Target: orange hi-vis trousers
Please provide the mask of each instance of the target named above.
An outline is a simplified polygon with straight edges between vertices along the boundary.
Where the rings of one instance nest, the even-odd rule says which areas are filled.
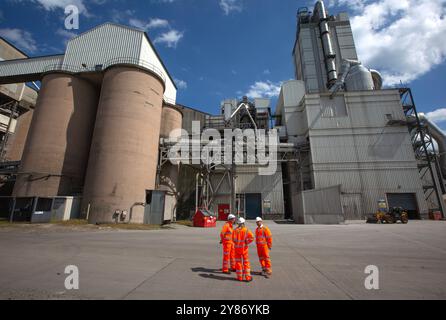
[[[244,279],[248,281],[252,279],[251,274],[249,258],[248,250],[245,251],[241,253],[235,253],[235,263],[236,267],[235,267],[237,275],[237,280],[242,281]]]
[[[272,246],[272,236],[271,232],[268,227],[262,225],[256,229],[256,239],[257,251],[260,263],[263,271],[269,274],[273,273],[272,272],[271,265],[271,261],[269,253],[270,249]]]
[[[233,231],[233,238],[235,249],[235,260],[236,266],[237,280],[242,281],[244,279],[248,281],[252,280],[250,267],[249,256],[249,245],[254,239],[253,234],[245,227],[239,227]]]
[[[235,269],[234,250],[233,234],[233,230],[232,223],[228,222],[226,222],[223,227],[220,234],[220,239],[223,246],[223,261],[222,272],[226,272],[225,273],[229,272],[229,268],[231,267],[231,269]]]
[[[225,241],[222,243],[223,247],[223,260],[222,271],[225,272],[229,272],[229,268],[234,269],[236,269],[235,256],[234,245],[232,241]]]
[[[269,249],[267,245],[257,245],[257,251],[260,263],[263,271],[270,273],[272,272],[270,255],[269,254]]]

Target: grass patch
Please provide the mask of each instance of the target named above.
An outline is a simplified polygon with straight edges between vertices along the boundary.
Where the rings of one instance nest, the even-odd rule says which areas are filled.
[[[83,226],[88,225],[88,221],[87,220],[77,219],[72,219],[74,220],[62,221],[51,221],[51,224],[53,224],[61,226]]]
[[[103,227],[108,228],[124,230],[157,230],[161,229],[161,226],[157,225],[153,225],[135,224],[126,224],[120,223],[122,224],[104,224],[96,225],[94,226],[105,228]]]
[[[191,227],[193,227],[193,222],[189,220],[178,220],[180,221],[176,221],[175,224]]]
[[[17,226],[30,225],[30,223],[28,222],[18,222],[10,223],[10,221],[8,220],[0,220],[0,228],[3,227],[12,227]]]

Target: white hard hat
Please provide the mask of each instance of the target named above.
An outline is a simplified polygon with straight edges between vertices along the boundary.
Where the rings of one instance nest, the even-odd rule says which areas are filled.
[[[256,222],[262,222],[263,221],[261,217],[257,217],[256,220]]]
[[[240,224],[244,224],[245,223],[245,219],[241,217],[239,218],[237,223]]]
[[[231,214],[229,214],[228,219],[229,220],[235,219],[237,217],[235,215]]]

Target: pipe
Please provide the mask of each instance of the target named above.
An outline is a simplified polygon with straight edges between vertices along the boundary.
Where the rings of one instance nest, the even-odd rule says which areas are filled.
[[[349,72],[352,67],[357,65],[361,65],[361,62],[356,60],[343,59],[342,61],[341,72],[341,77],[337,79],[335,83],[330,89],[330,94],[331,92],[330,98],[331,98],[341,89],[345,82],[345,80]]]
[[[337,74],[335,58],[336,58],[336,54],[334,52],[331,40],[330,32],[327,20],[327,16],[324,5],[323,1],[317,1],[315,7],[315,11],[317,14],[319,20],[319,24],[320,34],[323,46],[323,50],[325,57],[325,62],[328,82],[327,85],[329,89],[334,83],[337,79]]]
[[[440,164],[442,175],[445,179],[446,177],[446,135],[436,124],[431,121],[422,113],[418,113],[419,118],[429,129],[429,131],[432,136],[435,140],[437,142],[440,155]]]
[[[382,89],[383,81],[382,75],[376,70],[372,69],[369,69],[370,73],[371,73],[374,85],[374,90],[380,90]]]

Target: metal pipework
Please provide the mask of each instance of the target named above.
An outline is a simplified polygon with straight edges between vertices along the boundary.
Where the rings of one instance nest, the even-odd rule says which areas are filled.
[[[383,82],[382,75],[377,70],[371,69],[370,68],[370,73],[371,73],[374,84],[375,90],[381,90],[382,88]]]
[[[436,124],[431,121],[422,113],[418,113],[419,118],[422,123],[428,127],[430,133],[437,143],[440,156],[440,165],[442,176],[446,179],[446,135]],[[408,117],[408,120],[416,120],[412,117]]]
[[[341,89],[345,82],[345,80],[352,66],[359,65],[362,63],[356,60],[343,59],[341,70],[341,76],[330,89],[331,96],[329,97],[332,97]]]
[[[325,57],[325,61],[327,76],[328,81],[327,86],[329,88],[334,84],[337,79],[337,72],[335,59],[336,55],[333,49],[331,39],[330,32],[327,20],[327,16],[324,5],[323,1],[317,1],[315,7],[315,11],[318,17],[320,34],[323,46],[323,50]]]

